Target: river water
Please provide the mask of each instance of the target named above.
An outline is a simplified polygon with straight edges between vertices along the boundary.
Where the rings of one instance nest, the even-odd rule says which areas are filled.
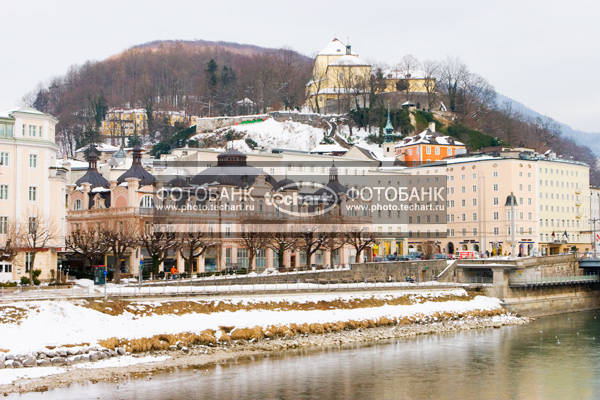
[[[400,339],[335,348],[289,351],[225,363],[217,366],[179,370],[153,375],[151,380],[146,378],[129,379],[116,383],[79,384],[42,393],[32,393],[11,397],[27,399],[308,399],[583,399],[600,399],[600,311],[567,314],[541,318],[527,325]]]

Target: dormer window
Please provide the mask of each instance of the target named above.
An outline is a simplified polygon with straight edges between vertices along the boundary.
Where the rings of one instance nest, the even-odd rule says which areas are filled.
[[[80,199],[76,199],[73,206],[73,210],[78,211],[82,210],[82,202]]]

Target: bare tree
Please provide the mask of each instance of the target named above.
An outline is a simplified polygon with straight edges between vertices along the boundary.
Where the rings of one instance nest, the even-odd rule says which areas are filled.
[[[327,237],[322,227],[319,223],[304,223],[299,234],[299,247],[305,252],[306,256],[306,261],[305,265],[307,268],[310,267],[310,263],[312,255],[320,248],[322,247]]]
[[[260,218],[248,218],[242,220],[241,224],[243,231],[239,233],[243,241],[244,245],[248,250],[249,264],[249,268],[251,271],[257,251],[266,247],[269,241],[269,233],[267,227],[270,222]],[[258,274],[258,265],[256,265],[256,271]]]
[[[322,88],[326,80],[326,67],[319,67],[315,65],[312,72],[311,78],[307,86],[307,95],[309,101],[311,96],[314,96],[314,109],[317,113],[321,113],[321,105],[319,100],[319,96]]]
[[[447,57],[442,62],[440,66],[440,76],[441,86],[445,92],[449,102],[450,111],[457,112],[458,107],[460,92],[469,73],[467,67],[460,59],[453,57]]]
[[[283,268],[284,260],[284,253],[297,247],[298,241],[297,235],[294,231],[293,225],[285,223],[268,225],[267,238],[265,245],[277,253],[278,259],[278,264],[280,269]]]
[[[341,218],[334,216],[330,216],[326,225],[323,246],[329,251],[330,257],[330,263],[333,264],[333,256],[334,252],[345,246],[346,240],[344,233],[345,226]]]
[[[11,220],[7,220],[5,224],[0,227],[0,250],[0,260],[10,262],[14,260],[19,251],[22,246],[22,239],[19,227],[16,221],[13,219]],[[0,224],[4,224],[1,221]]]
[[[152,259],[152,274],[158,274],[160,266],[168,256],[170,250],[177,250],[177,239],[175,233],[168,230],[166,226],[162,225],[147,225],[145,231],[140,237],[140,244],[145,248]]]
[[[428,108],[431,108],[433,104],[437,97],[437,89],[438,83],[437,79],[438,73],[440,67],[437,61],[428,59],[422,62],[421,66],[423,74],[425,90],[427,94]]]
[[[212,232],[209,232],[205,223],[194,223],[181,226],[176,234],[176,240],[174,245],[178,250],[180,255],[184,260],[184,268],[189,277],[193,272],[193,264],[194,260],[201,256],[209,249],[216,246],[217,242],[212,237]]]
[[[25,250],[30,254],[28,261],[29,263],[29,272],[31,281],[33,282],[33,272],[35,268],[35,260],[38,253],[43,251],[47,251],[50,244],[55,240],[59,238],[59,230],[53,218],[45,215],[38,209],[29,209],[24,216],[21,226],[21,241]]]
[[[76,227],[72,230],[70,234],[65,236],[65,247],[82,256],[87,259],[89,266],[93,267],[94,263],[99,259],[105,255],[109,248],[107,242],[104,237],[104,232],[97,226],[86,225],[82,228]]]
[[[409,54],[404,56],[401,60],[397,68],[401,71],[402,78],[399,82],[403,82],[402,88],[406,95],[406,100],[411,100],[411,95],[410,95],[413,90],[413,86],[411,84],[411,80],[420,67],[420,63],[417,58]]]
[[[348,229],[344,234],[347,243],[351,245],[355,249],[356,255],[356,263],[360,263],[360,256],[363,251],[368,248],[372,245],[377,243],[372,232],[370,232],[366,227],[362,226],[353,226]]]
[[[103,237],[109,250],[111,251],[113,256],[114,280],[116,284],[120,284],[121,272],[121,260],[125,255],[128,250],[133,250],[137,245],[139,237],[139,226],[136,220],[118,221],[113,220],[104,223],[101,227]]]

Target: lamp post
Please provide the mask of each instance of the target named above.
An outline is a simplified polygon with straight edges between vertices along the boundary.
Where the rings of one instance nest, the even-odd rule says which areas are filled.
[[[506,207],[510,207],[511,231],[511,258],[515,258],[515,253],[516,249],[515,240],[516,235],[515,232],[516,228],[515,223],[515,208],[517,204],[516,199],[512,191],[511,194],[507,197],[505,205]]]

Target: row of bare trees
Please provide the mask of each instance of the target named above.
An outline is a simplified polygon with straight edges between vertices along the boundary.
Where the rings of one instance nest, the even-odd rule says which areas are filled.
[[[223,235],[209,230],[209,224],[204,223],[172,225],[164,224],[147,224],[143,227],[138,220],[128,221],[108,221],[100,223],[89,223],[82,226],[76,225],[70,234],[65,237],[65,246],[74,252],[84,257],[90,267],[104,258],[105,254],[111,253],[113,257],[114,278],[117,284],[120,280],[120,268],[121,260],[127,252],[143,247],[152,260],[152,272],[157,275],[160,265],[172,254],[177,254],[183,259],[186,273],[192,274],[194,261],[211,249],[219,249],[223,240]],[[249,219],[242,222],[243,230],[227,238],[238,237],[248,251],[249,264],[252,268],[257,251],[261,249],[270,249],[277,253],[280,267],[284,265],[283,252],[298,249],[306,253],[306,265],[309,266],[311,257],[320,249],[326,249],[332,254],[347,244],[355,249],[357,262],[361,259],[361,254],[376,242],[375,237],[362,226],[349,226],[337,221],[323,221],[298,225],[286,224],[277,224],[261,219]]]

